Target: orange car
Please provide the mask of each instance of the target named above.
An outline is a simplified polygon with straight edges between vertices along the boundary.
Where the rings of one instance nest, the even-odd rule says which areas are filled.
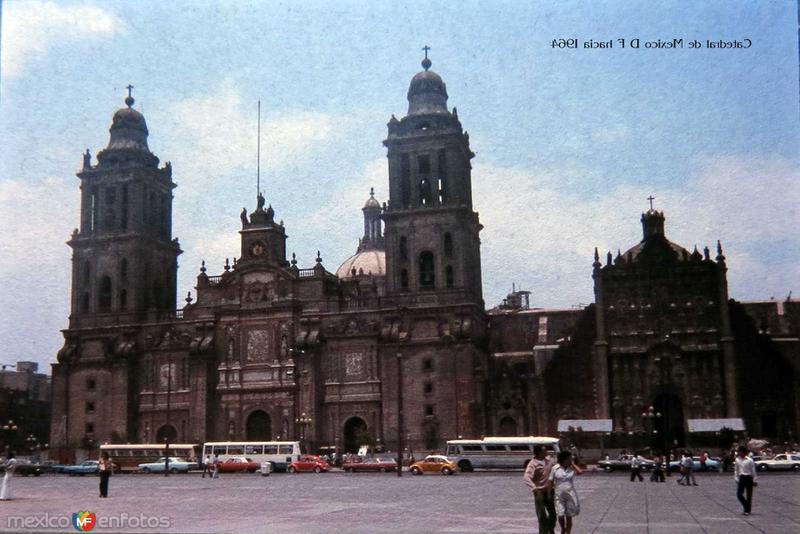
[[[444,475],[452,475],[457,469],[457,465],[444,456],[438,455],[429,455],[423,460],[413,463],[410,467],[411,473],[415,475],[421,475],[424,473],[440,473]]]

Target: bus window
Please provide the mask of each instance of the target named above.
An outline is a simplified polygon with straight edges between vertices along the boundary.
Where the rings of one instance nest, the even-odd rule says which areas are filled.
[[[227,450],[227,454],[230,455],[241,455],[244,453],[244,449],[242,445],[229,445]]]
[[[486,444],[488,445],[485,445],[487,451],[492,452],[504,452],[507,450],[505,445]]]
[[[449,456],[454,455],[459,453],[459,449],[457,445],[448,445],[446,455]]]
[[[525,444],[513,444],[509,445],[511,451],[518,452],[530,452],[531,450],[529,445]]]
[[[279,448],[279,454],[289,454],[289,455],[293,454],[293,446],[291,445],[280,445]]]
[[[263,447],[260,445],[246,445],[244,454],[248,456],[253,455],[259,455],[263,454]]]
[[[227,454],[227,445],[214,445],[213,448],[213,453],[211,454],[218,455],[222,455]]]
[[[484,450],[482,445],[461,445],[463,452],[481,452]]]

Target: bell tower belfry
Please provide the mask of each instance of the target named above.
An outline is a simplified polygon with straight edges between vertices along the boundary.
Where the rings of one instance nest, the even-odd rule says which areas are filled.
[[[441,77],[431,70],[426,47],[422,70],[413,77],[407,95],[409,104],[407,115],[399,120],[393,116],[388,124],[388,135],[384,143],[388,150],[390,197],[384,213],[386,250],[387,290],[388,294],[421,293],[452,294],[451,302],[455,300],[478,303],[483,307],[479,233],[482,228],[477,213],[472,210],[471,161],[475,154],[470,150],[468,134],[463,130],[455,108],[448,110],[446,86]]]
[[[108,146],[97,154],[97,165],[92,165],[90,150],[84,152],[82,169],[77,174],[81,181],[81,199],[80,228],[75,230],[68,244],[73,250],[72,263],[71,326],[78,326],[82,317],[104,314],[130,315],[137,320],[146,312],[174,310],[176,298],[177,258],[182,252],[176,239],[172,239],[172,190],[177,186],[172,180],[172,170],[169,162],[159,168],[159,159],[150,151],[147,143],[148,131],[143,115],[133,108],[132,86],[128,86],[129,93],[125,101],[126,107],[118,110],[113,117]]]

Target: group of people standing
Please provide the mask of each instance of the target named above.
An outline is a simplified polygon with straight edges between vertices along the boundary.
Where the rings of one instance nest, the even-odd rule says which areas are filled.
[[[573,482],[574,476],[583,472],[575,463],[571,451],[562,451],[558,453],[556,463],[548,454],[548,450],[542,445],[534,445],[534,458],[528,463],[523,478],[526,484],[532,490],[539,526],[539,532],[550,534],[554,533],[557,520],[563,534],[569,534],[572,529],[573,517],[578,515],[580,511],[580,504]]]
[[[569,534],[572,529],[573,517],[580,513],[580,504],[573,482],[575,475],[581,474],[582,470],[577,466],[570,451],[562,451],[558,453],[555,462],[544,445],[534,445],[534,458],[528,463],[523,476],[524,482],[533,493],[540,534],[554,534],[556,522],[560,526],[562,534]],[[757,469],[754,460],[749,456],[747,447],[739,446],[734,463],[734,475],[737,488],[736,496],[743,508],[743,515],[750,515],[752,510],[753,488],[757,486],[756,475]],[[679,464],[681,476],[677,483],[697,486],[693,472],[693,458],[687,450],[682,456]],[[669,466],[664,457],[658,456],[655,460],[655,464],[650,480],[654,482],[664,482],[664,472],[669,472]],[[645,458],[635,454],[631,461],[631,481],[638,480],[643,481],[641,473]]]
[[[213,459],[211,455],[207,455],[203,464],[202,478],[205,478],[206,474],[208,474],[210,478],[214,479],[219,478],[219,468],[220,460],[218,454],[214,454]]]

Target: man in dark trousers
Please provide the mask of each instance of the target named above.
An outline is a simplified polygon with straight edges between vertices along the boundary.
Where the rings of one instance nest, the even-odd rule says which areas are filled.
[[[752,458],[748,456],[748,449],[744,446],[739,446],[737,452],[734,468],[735,478],[737,485],[737,498],[743,507],[743,515],[750,515],[752,506],[752,500],[753,488],[757,486],[756,477],[756,466]]]
[[[632,483],[637,476],[639,481],[643,481],[643,478],[641,474],[641,470],[643,458],[638,454],[634,454],[631,459],[631,473],[630,480]]]
[[[534,445],[534,457],[527,465],[523,478],[525,483],[531,490],[534,496],[535,508],[539,524],[538,533],[543,534],[553,534],[556,522],[556,515],[552,485],[549,478],[554,462],[552,458],[548,456],[548,450],[542,445]]]

